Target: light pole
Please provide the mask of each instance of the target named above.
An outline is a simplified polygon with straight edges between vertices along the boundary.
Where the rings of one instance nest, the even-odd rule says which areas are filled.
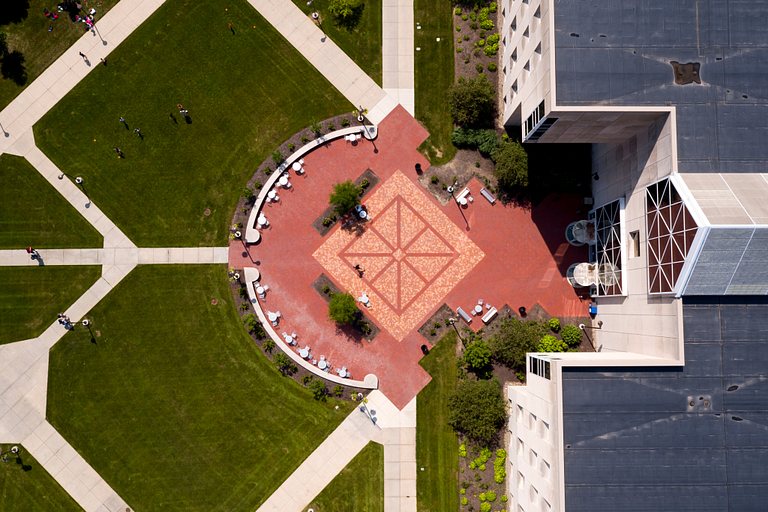
[[[577,327],[583,331],[587,338],[592,348],[596,351],[596,349],[591,339],[587,334],[585,329],[589,328],[591,329],[600,330],[602,327],[603,323],[600,319],[597,323],[598,323],[597,327],[591,326],[586,326],[586,325],[582,323]]]
[[[357,396],[357,400],[359,400],[362,404],[361,410],[366,413],[370,420],[375,424],[375,421],[367,407],[367,405],[368,399],[364,397],[362,393],[358,393]]]
[[[458,329],[455,324],[456,323],[456,319],[452,317],[448,319],[451,326],[452,325],[456,331],[457,335],[462,342],[463,345],[464,343],[464,341],[459,332]]]

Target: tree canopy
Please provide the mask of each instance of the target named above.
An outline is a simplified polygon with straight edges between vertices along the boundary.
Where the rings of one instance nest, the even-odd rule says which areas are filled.
[[[331,0],[329,10],[333,15],[343,19],[353,16],[355,14],[355,10],[359,7],[359,0]]]
[[[491,353],[486,342],[483,340],[479,340],[467,345],[463,356],[464,360],[471,370],[476,370],[483,369],[490,363]]]
[[[347,213],[360,203],[360,196],[363,192],[362,187],[353,184],[351,180],[348,180],[344,182],[335,184],[329,199],[329,204],[334,205],[336,213],[340,215],[343,215]]]
[[[494,155],[496,163],[494,171],[494,175],[498,178],[499,185],[504,188],[511,188],[516,186],[520,186],[524,187],[528,185],[528,156],[525,150],[519,142],[513,141],[509,141],[499,145]]]
[[[545,335],[540,341],[539,345],[537,349],[538,352],[564,352],[568,349],[568,345],[563,341],[558,339],[551,335]]]
[[[493,358],[511,368],[518,368],[525,367],[526,359],[526,353],[537,351],[541,334],[541,328],[537,325],[524,323],[514,317],[512,320],[504,320],[501,325],[498,332],[491,338],[490,345]]]
[[[328,318],[332,320],[338,324],[351,323],[354,318],[357,311],[358,311],[354,297],[347,292],[334,294],[329,303],[328,310]]]
[[[484,77],[478,77],[454,85],[450,92],[450,107],[455,123],[463,127],[478,126],[491,124],[495,113],[495,94],[493,85]]]
[[[501,393],[499,380],[495,378],[491,380],[466,380],[462,381],[449,399],[449,406],[450,410],[449,423],[455,430],[462,433],[475,440],[489,442],[504,424],[506,417],[505,401]]]

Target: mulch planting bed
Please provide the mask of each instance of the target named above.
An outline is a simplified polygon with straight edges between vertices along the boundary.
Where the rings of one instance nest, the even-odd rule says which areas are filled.
[[[478,15],[480,11],[473,11],[473,4],[452,4],[454,27],[452,34],[455,40],[455,81],[462,77],[466,79],[476,78],[482,72],[494,86],[497,96],[500,89],[500,79],[501,69],[500,60],[503,53],[503,46],[500,42],[497,54],[489,57],[484,52],[484,46],[479,46],[481,40],[485,41],[488,36],[501,32],[501,5],[498,1],[497,13],[490,13],[489,17],[494,23],[494,30],[484,30],[479,27],[479,23],[471,20],[471,13]],[[497,65],[496,71],[489,71],[488,66],[491,62]],[[458,6],[461,10],[461,15],[456,15],[455,10]],[[489,7],[491,2],[486,2],[482,7]],[[466,15],[467,21],[461,18]],[[457,48],[461,48],[460,53]]]

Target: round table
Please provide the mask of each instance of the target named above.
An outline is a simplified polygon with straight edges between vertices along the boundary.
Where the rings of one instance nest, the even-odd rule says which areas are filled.
[[[276,192],[274,190],[270,190],[268,193],[268,197],[271,199],[272,199],[276,196]]]
[[[481,305],[477,305],[476,307],[475,305],[475,310],[478,314],[482,312],[482,307]]]
[[[461,205],[462,206],[466,206],[467,204],[467,199],[462,197],[459,201],[459,202]]]
[[[306,359],[308,357],[309,353],[309,351],[305,349],[301,349],[299,352],[302,358]]]
[[[271,321],[269,322],[273,322],[277,320],[277,315],[274,313],[270,312],[269,314],[268,312],[268,319]]]
[[[261,295],[262,294],[264,294],[264,288],[260,286],[256,288],[257,293]]]
[[[364,211],[360,211],[359,216],[361,217],[359,218],[366,219],[367,217],[367,213]]]
[[[301,168],[301,164],[297,161],[292,164],[292,167],[294,171],[299,171]]]
[[[257,222],[259,223],[257,224],[265,225],[266,223],[266,217],[262,215],[263,216],[258,217]]]
[[[323,360],[322,360],[318,362],[318,365],[319,369],[324,370],[327,366],[327,362]]]
[[[279,179],[279,183],[283,186],[287,185],[288,181],[288,178],[284,176],[281,176]]]

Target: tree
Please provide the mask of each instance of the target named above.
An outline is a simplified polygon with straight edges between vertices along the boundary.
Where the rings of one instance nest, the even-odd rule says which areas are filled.
[[[283,352],[279,352],[273,357],[273,362],[278,369],[283,372],[290,368],[291,364],[290,360]]]
[[[519,142],[515,141],[510,141],[499,145],[494,155],[496,164],[494,171],[494,175],[498,178],[500,186],[507,189],[517,186],[522,186],[524,187],[528,185],[528,155]]]
[[[567,345],[572,346],[578,345],[581,341],[582,337],[582,332],[580,328],[574,325],[567,325],[562,328],[561,336],[563,340]]]
[[[565,352],[569,346],[565,342],[558,339],[551,335],[545,335],[540,341],[537,352]]]
[[[449,423],[455,430],[464,434],[473,439],[488,443],[504,424],[506,419],[505,402],[500,390],[500,383],[496,377],[492,380],[465,380],[461,382],[449,399]]]
[[[345,182],[334,185],[334,191],[330,196],[328,203],[335,206],[335,210],[339,215],[343,215],[349,212],[356,206],[360,204],[359,198],[362,193],[362,187],[353,184],[350,179]]]
[[[510,320],[504,320],[501,325],[498,332],[490,341],[490,347],[493,358],[511,368],[524,368],[526,363],[526,353],[531,352],[536,352],[538,347],[539,341],[541,335],[540,328],[534,324],[526,324],[515,318]]]
[[[354,320],[355,315],[358,311],[354,297],[347,292],[334,294],[329,303],[328,318],[339,324],[350,323]]]
[[[491,124],[495,113],[495,92],[492,84],[485,77],[478,77],[454,85],[450,92],[450,107],[455,123],[465,127]]]
[[[352,16],[355,14],[355,10],[360,6],[358,0],[331,0],[329,10],[333,15],[342,19],[342,20]]]
[[[325,383],[322,379],[316,379],[312,380],[308,387],[312,392],[315,399],[322,401],[326,401],[327,389]]]
[[[470,369],[477,370],[484,368],[490,363],[491,353],[487,343],[483,340],[479,340],[467,345],[467,346],[464,352],[464,360]]]

